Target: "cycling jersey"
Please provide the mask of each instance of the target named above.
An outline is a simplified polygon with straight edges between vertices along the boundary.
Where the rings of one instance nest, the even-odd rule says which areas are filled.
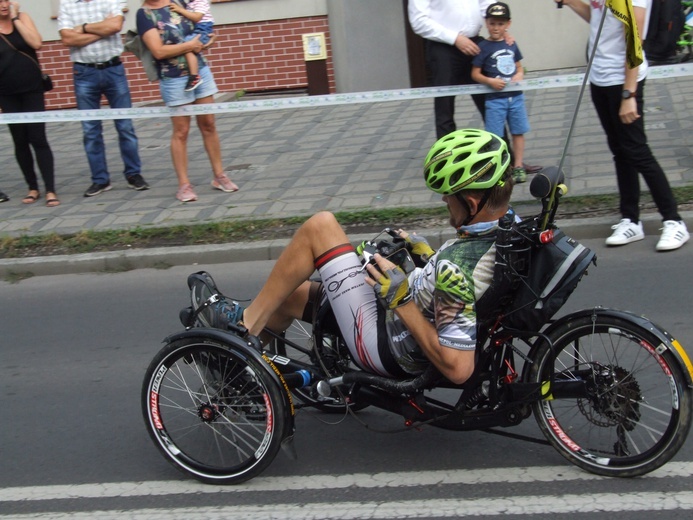
[[[329,251],[316,260],[316,265],[341,332],[356,364],[366,371],[393,377],[420,373],[430,363],[418,346],[411,334],[393,311],[387,311],[378,303],[374,291],[365,281],[366,273],[353,247],[347,244]],[[483,295],[492,281],[495,262],[495,233],[498,222],[485,222],[460,228],[458,238],[447,241],[423,268],[418,268],[410,274],[409,281],[414,301],[425,317],[436,326],[441,346],[462,350],[475,350],[477,336],[475,302]]]

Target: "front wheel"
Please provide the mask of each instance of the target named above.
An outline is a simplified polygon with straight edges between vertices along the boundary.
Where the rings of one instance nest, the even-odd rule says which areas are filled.
[[[626,317],[593,313],[569,318],[548,332],[554,349],[545,341],[538,350],[530,374],[531,381],[546,384],[552,372],[557,393],[533,404],[533,412],[540,428],[550,443],[568,460],[587,471],[606,476],[631,477],[642,475],[658,468],[674,456],[684,443],[691,425],[691,394],[680,365],[668,349],[660,348],[661,342],[654,334]],[[566,387],[572,383],[581,390],[559,396],[558,391],[560,383]]]
[[[229,345],[207,339],[191,337],[170,342],[156,355],[147,370],[142,389],[142,410],[148,433],[164,457],[180,470],[204,482],[219,484],[231,484],[245,481],[262,472],[276,456],[285,432],[285,406],[278,386],[258,360]]]

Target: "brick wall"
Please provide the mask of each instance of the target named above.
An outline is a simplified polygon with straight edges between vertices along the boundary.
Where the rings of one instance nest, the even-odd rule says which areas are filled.
[[[336,92],[327,17],[308,17],[245,24],[216,26],[217,39],[214,46],[205,54],[209,59],[217,85],[222,92],[235,92],[241,90],[249,92],[279,91],[307,87],[306,69],[304,60],[302,34],[324,32],[326,36],[327,68],[330,92]],[[47,109],[75,108],[71,67],[68,50],[58,42],[46,42],[39,52],[40,61],[44,70],[51,75],[55,88],[46,95]],[[160,99],[158,83],[149,83],[139,61],[133,54],[125,52],[122,56],[128,76],[133,102],[154,101]]]

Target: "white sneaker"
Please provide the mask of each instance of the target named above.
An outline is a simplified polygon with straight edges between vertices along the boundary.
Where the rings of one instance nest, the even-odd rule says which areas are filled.
[[[690,237],[689,233],[684,222],[678,221],[668,220],[663,222],[663,225],[661,237],[656,246],[656,251],[666,251],[678,249],[680,247],[688,241]]]
[[[629,219],[623,219],[611,228],[615,231],[608,237],[605,242],[607,246],[618,246],[641,240],[645,237],[641,222],[634,223]]]

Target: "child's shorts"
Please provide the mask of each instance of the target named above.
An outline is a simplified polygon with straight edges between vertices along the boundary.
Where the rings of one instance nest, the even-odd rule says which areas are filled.
[[[499,98],[487,96],[485,103],[485,130],[503,138],[505,123],[507,121],[511,135],[522,135],[529,132],[530,128],[525,108],[524,97],[523,92],[516,92],[512,96]]]

